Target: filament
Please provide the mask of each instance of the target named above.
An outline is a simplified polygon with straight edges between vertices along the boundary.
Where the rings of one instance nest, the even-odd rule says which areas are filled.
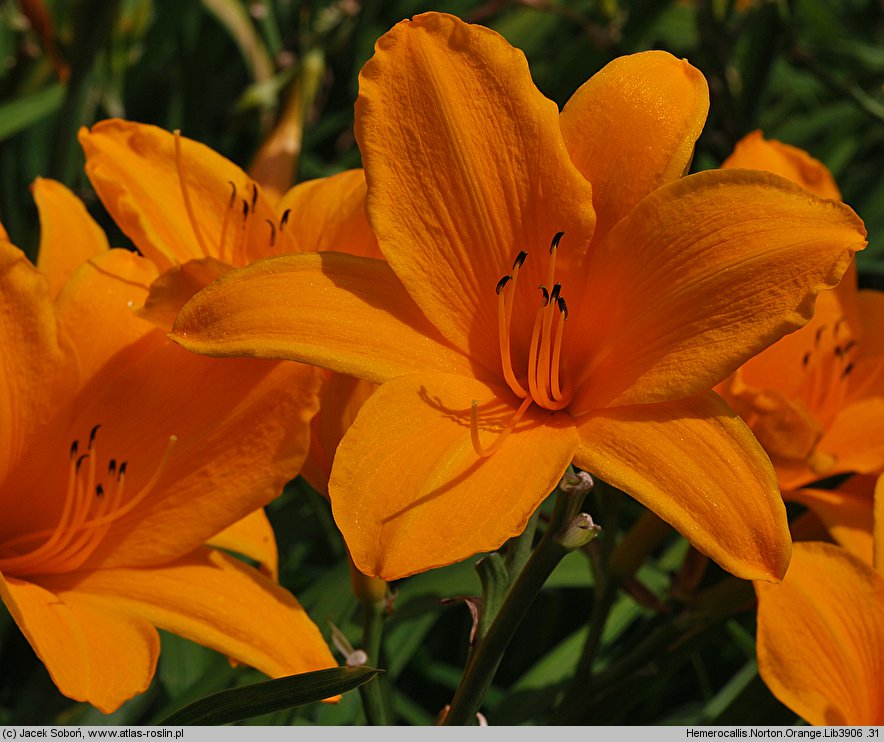
[[[176,166],[185,207],[193,232],[202,252],[205,257],[210,257],[210,252],[207,247],[194,212],[189,192],[186,181],[181,153],[180,130],[174,130],[174,137]]]
[[[471,424],[470,428],[472,445],[474,450],[477,455],[484,458],[490,456],[498,450],[513,431],[528,409],[533,401],[531,397],[526,397],[493,443],[487,448],[483,447],[479,439],[478,420],[478,402],[474,399],[471,404]]]

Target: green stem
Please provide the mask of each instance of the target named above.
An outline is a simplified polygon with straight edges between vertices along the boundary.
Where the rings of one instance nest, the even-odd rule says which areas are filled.
[[[511,541],[506,553],[506,565],[509,577],[509,584],[513,585],[530,557],[539,517],[540,507],[532,515],[523,533]]]
[[[384,600],[362,602],[363,622],[362,650],[367,654],[367,665],[371,667],[379,667],[380,651],[384,617]],[[382,726],[388,724],[378,675],[359,688],[366,719],[369,725]]]
[[[474,723],[485,694],[492,681],[505,651],[528,609],[551,572],[569,550],[557,541],[561,526],[566,523],[570,514],[569,496],[559,490],[551,521],[536,549],[528,560],[506,598],[488,632],[475,649],[444,721],[444,725],[469,725]]]

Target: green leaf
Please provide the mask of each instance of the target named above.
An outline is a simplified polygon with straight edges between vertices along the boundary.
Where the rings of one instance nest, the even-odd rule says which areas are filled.
[[[59,107],[64,97],[64,88],[61,84],[57,83],[35,93],[0,105],[0,142],[33,125],[54,113]]]
[[[369,681],[382,670],[368,667],[338,667],[295,675],[219,692],[180,709],[161,723],[168,725],[211,725],[232,723],[255,716],[319,701],[351,690]]]

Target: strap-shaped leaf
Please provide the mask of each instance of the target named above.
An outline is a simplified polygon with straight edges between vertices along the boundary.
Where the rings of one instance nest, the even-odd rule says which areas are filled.
[[[358,667],[338,667],[290,676],[218,692],[201,699],[175,712],[161,723],[165,725],[212,725],[232,723],[263,714],[296,707],[329,698],[353,689],[369,681],[382,670],[362,666]]]

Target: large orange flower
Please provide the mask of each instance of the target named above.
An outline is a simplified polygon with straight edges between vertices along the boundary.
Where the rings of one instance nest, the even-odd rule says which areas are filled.
[[[878,484],[876,495],[875,550],[874,560],[865,561],[847,550],[826,543],[796,543],[787,575],[781,585],[756,583],[758,598],[758,660],[760,674],[777,698],[813,725],[884,725],[884,560],[884,483],[883,478]]]
[[[290,252],[338,251],[380,258],[377,243],[366,218],[364,208],[366,185],[362,170],[352,170],[299,184],[271,203],[261,187],[236,165],[202,144],[153,126],[115,119],[101,122],[79,133],[86,156],[86,170],[97,193],[117,223],[141,251],[165,271],[152,285],[142,315],[169,328],[181,306],[196,292],[233,267],[242,267],[257,259]],[[311,423],[311,447],[301,474],[320,492],[326,492],[334,451],[360,404],[373,391],[371,384],[328,373],[322,390],[320,410]]]
[[[34,188],[43,226],[39,272],[9,241],[0,241],[0,337],[3,349],[0,388],[0,596],[62,693],[109,712],[150,684],[160,647],[156,626],[203,643],[276,677],[335,665],[318,630],[291,595],[247,564],[205,545],[211,540],[267,562],[266,534],[253,515],[233,532],[224,530],[271,500],[298,470],[308,447],[308,422],[316,409],[317,378],[310,369],[292,364],[250,360],[216,361],[195,357],[166,340],[164,331],[134,315],[130,307],[142,303],[158,271],[150,261],[123,250],[108,250],[107,241],[80,203],[59,184],[40,180]]]
[[[784,574],[791,544],[773,470],[750,431],[710,389],[751,355],[808,320],[816,291],[836,283],[865,237],[861,223],[847,207],[817,199],[779,177],[746,171],[702,173],[682,179],[708,108],[707,84],[693,67],[660,51],[615,60],[578,90],[562,113],[533,86],[524,56],[492,31],[440,14],[426,14],[400,24],[382,38],[361,74],[356,127],[368,183],[367,210],[386,261],[329,253],[274,258],[225,276],[184,306],[172,337],[199,353],[294,358],[381,383],[338,448],[330,488],[334,514],[360,570],[389,579],[459,560],[517,534],[572,461],[633,495],[681,530],[697,547],[740,576],[774,579]]]
[[[876,474],[884,469],[884,292],[857,289],[856,271],[851,268],[836,289],[819,294],[813,318],[807,325],[746,362],[733,376],[716,389],[746,421],[773,461],[782,489],[790,490],[831,475],[852,472]],[[756,131],[742,140],[723,166],[766,170],[788,177],[806,189],[825,198],[840,199],[838,188],[825,166],[797,148],[774,141],[767,141]],[[819,499],[813,491],[786,495],[811,505]]]

